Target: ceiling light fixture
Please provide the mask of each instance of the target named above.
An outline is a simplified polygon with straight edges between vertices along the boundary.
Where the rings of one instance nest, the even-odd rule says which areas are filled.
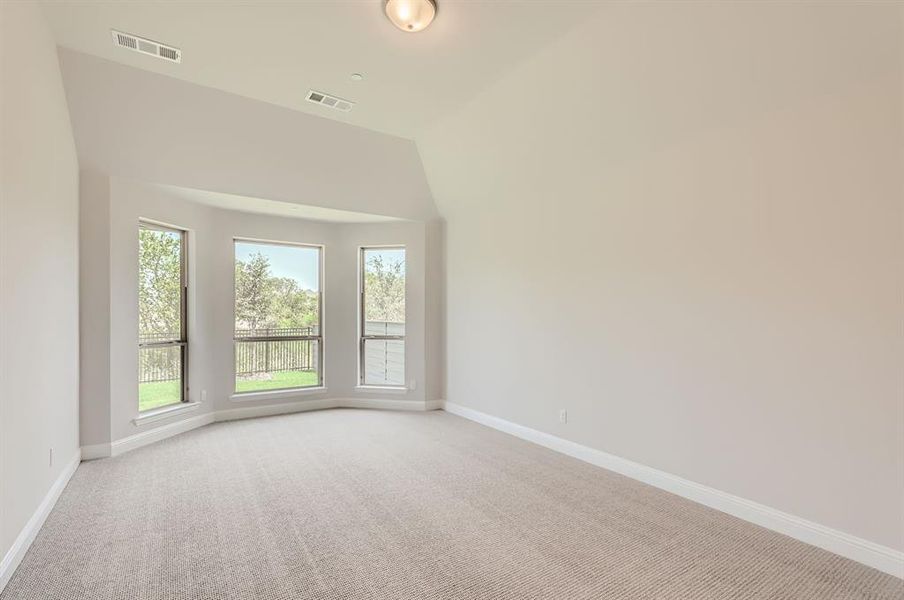
[[[436,4],[434,0],[385,0],[384,9],[387,16],[392,23],[401,30],[408,32],[418,32],[430,25],[436,15]]]
[[[351,73],[350,77],[352,81],[362,81],[364,78],[363,74],[357,73]]]

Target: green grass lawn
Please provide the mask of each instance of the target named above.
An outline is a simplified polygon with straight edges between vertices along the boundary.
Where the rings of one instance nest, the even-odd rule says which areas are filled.
[[[317,385],[318,381],[317,373],[309,371],[283,371],[271,373],[273,379],[265,380],[256,380],[236,378],[236,393],[249,392],[313,386]]]
[[[181,380],[170,380],[166,381],[139,384],[139,410],[144,411],[181,401]]]
[[[306,371],[283,371],[271,373],[272,379],[266,380],[236,379],[236,392],[251,392],[313,386],[317,385],[318,381],[317,373]],[[180,387],[182,383],[178,380],[165,381],[139,384],[139,411],[145,411],[179,402],[181,398]]]

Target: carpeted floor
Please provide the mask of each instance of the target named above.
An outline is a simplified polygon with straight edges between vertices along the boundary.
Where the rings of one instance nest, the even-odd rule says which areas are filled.
[[[887,600],[904,598],[904,583],[895,578],[669,494],[442,412],[420,413],[330,410],[212,425],[114,458],[82,463],[0,600],[185,600],[538,599]]]

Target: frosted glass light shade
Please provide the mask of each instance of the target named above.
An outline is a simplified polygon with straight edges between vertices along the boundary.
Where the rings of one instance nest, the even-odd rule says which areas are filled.
[[[436,3],[432,0],[386,0],[384,8],[386,15],[393,24],[400,29],[407,32],[417,32],[427,28],[434,18],[436,11]]]

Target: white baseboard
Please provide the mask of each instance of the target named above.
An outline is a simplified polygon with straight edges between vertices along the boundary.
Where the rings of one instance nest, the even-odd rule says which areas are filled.
[[[88,445],[81,447],[81,459],[84,461],[93,460],[101,458],[105,458],[111,456],[111,444],[107,443]]]
[[[214,416],[211,412],[189,418],[178,420],[116,441],[111,444],[111,456],[116,456],[128,451],[183,433],[214,422]]]
[[[354,408],[388,410],[407,410],[416,411],[437,410],[442,407],[442,401],[427,401],[375,398],[331,398],[325,399],[300,400],[275,404],[219,410],[214,413],[218,422],[239,419],[268,416],[334,408]]]
[[[904,578],[904,553],[734,495],[613,455],[450,402],[445,402],[443,407],[446,411],[592,464],[624,475],[699,503],[853,560],[900,578]]]
[[[425,401],[425,406],[424,410],[428,411],[437,410],[442,410],[445,403],[443,400],[433,400],[431,401]]]
[[[28,550],[70,479],[75,472],[81,460],[80,450],[76,450],[75,454],[54,482],[41,502],[0,563],[0,593],[3,590]]]
[[[420,411],[435,410],[441,408],[441,402],[379,398],[343,398],[336,399],[337,407],[344,408],[356,408],[386,410],[397,410]]]
[[[300,400],[267,405],[247,406],[236,408],[215,411],[214,416],[217,422],[285,414],[332,408],[337,406],[333,399],[314,399],[310,400]]]
[[[210,423],[334,408],[361,408],[385,410],[409,410],[418,411],[437,410],[442,408],[442,401],[426,401],[376,398],[332,398],[301,400],[266,405],[248,406],[214,411],[193,417],[176,420],[116,441],[111,444],[103,444],[87,445],[82,447],[82,456],[85,461],[119,455],[125,452],[201,427]]]

